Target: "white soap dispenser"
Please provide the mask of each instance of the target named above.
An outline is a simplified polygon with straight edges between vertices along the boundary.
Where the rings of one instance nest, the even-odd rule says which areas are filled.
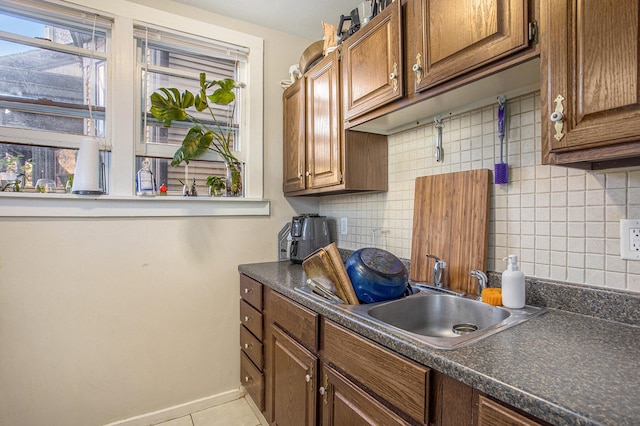
[[[525,307],[525,277],[523,272],[519,271],[517,263],[518,259],[516,255],[510,255],[502,260],[509,260],[508,268],[502,273],[502,305],[508,308],[519,309]]]

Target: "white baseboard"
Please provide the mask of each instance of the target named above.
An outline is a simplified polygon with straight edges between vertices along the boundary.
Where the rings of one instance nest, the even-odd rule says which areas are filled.
[[[106,426],[146,426],[153,425],[181,417],[235,400],[241,398],[246,394],[243,388],[238,389],[199,399],[182,404],[152,412],[107,424]]]

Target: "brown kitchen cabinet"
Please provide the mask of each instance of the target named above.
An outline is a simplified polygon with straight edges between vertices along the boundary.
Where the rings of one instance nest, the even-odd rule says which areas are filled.
[[[401,0],[396,0],[366,25],[362,27],[342,44],[342,71],[344,120],[348,121],[356,117],[402,97],[403,93],[402,29],[401,24]]]
[[[240,365],[241,383],[259,410],[264,411],[263,336],[263,285],[247,276],[240,274],[240,281],[240,333],[241,361]]]
[[[306,139],[305,131],[306,91],[305,81],[304,77],[297,80],[283,92],[283,132],[285,145],[283,151],[283,190],[285,194],[292,192],[300,191],[305,189],[306,153],[305,143]]]
[[[341,121],[340,94],[340,68],[339,53],[337,49],[322,59],[300,79],[284,91],[283,98],[284,117],[283,170],[283,191],[286,196],[334,194],[352,192],[386,191],[388,187],[387,171],[388,165],[388,144],[385,136],[361,132],[345,131]]]
[[[264,339],[260,339],[264,347],[262,364],[252,351],[243,345],[242,333],[250,333],[250,329],[241,329],[241,379],[251,399],[260,407],[269,424],[281,426],[318,425],[379,425],[490,426],[515,425],[519,426],[548,425],[532,416],[489,397],[468,385],[406,358],[312,311],[283,295],[241,274],[241,288],[242,302],[261,312],[260,317]],[[264,381],[256,380],[263,372]],[[245,374],[252,375],[247,381]],[[258,388],[263,394],[255,393]],[[250,326],[255,329],[257,322]],[[265,402],[259,405],[260,398]]]
[[[323,366],[321,394],[322,398],[322,426],[339,426],[343,425],[356,426],[383,425],[406,425],[410,424],[394,413],[355,384],[332,368],[327,365]]]
[[[265,293],[265,326],[267,335],[265,341],[265,376],[266,390],[265,399],[266,405],[265,416],[270,424],[282,426],[289,425],[295,426],[316,424],[317,414],[318,369],[317,350],[319,323],[319,315],[305,308],[274,291],[267,289]]]
[[[407,14],[407,33],[411,41],[407,50],[407,66],[414,74],[414,91],[419,92],[438,85],[490,63],[529,47],[529,0],[409,0],[414,11]]]
[[[640,3],[635,0],[621,0],[614,2],[595,1],[543,0],[541,4],[541,80],[542,164],[559,164],[589,169],[595,169],[640,164],[640,68],[638,55],[640,51]]]

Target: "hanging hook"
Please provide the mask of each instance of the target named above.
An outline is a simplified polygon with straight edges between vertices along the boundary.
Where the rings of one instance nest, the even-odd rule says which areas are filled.
[[[436,134],[434,150],[434,155],[437,162],[441,162],[443,159],[442,136],[442,129],[444,126],[441,115],[434,116],[434,128],[436,128]]]

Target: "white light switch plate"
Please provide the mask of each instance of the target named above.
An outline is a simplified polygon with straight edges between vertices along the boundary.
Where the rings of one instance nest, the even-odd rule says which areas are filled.
[[[621,258],[628,260],[640,260],[640,219],[624,219],[620,221],[620,243],[621,245],[620,250]]]

